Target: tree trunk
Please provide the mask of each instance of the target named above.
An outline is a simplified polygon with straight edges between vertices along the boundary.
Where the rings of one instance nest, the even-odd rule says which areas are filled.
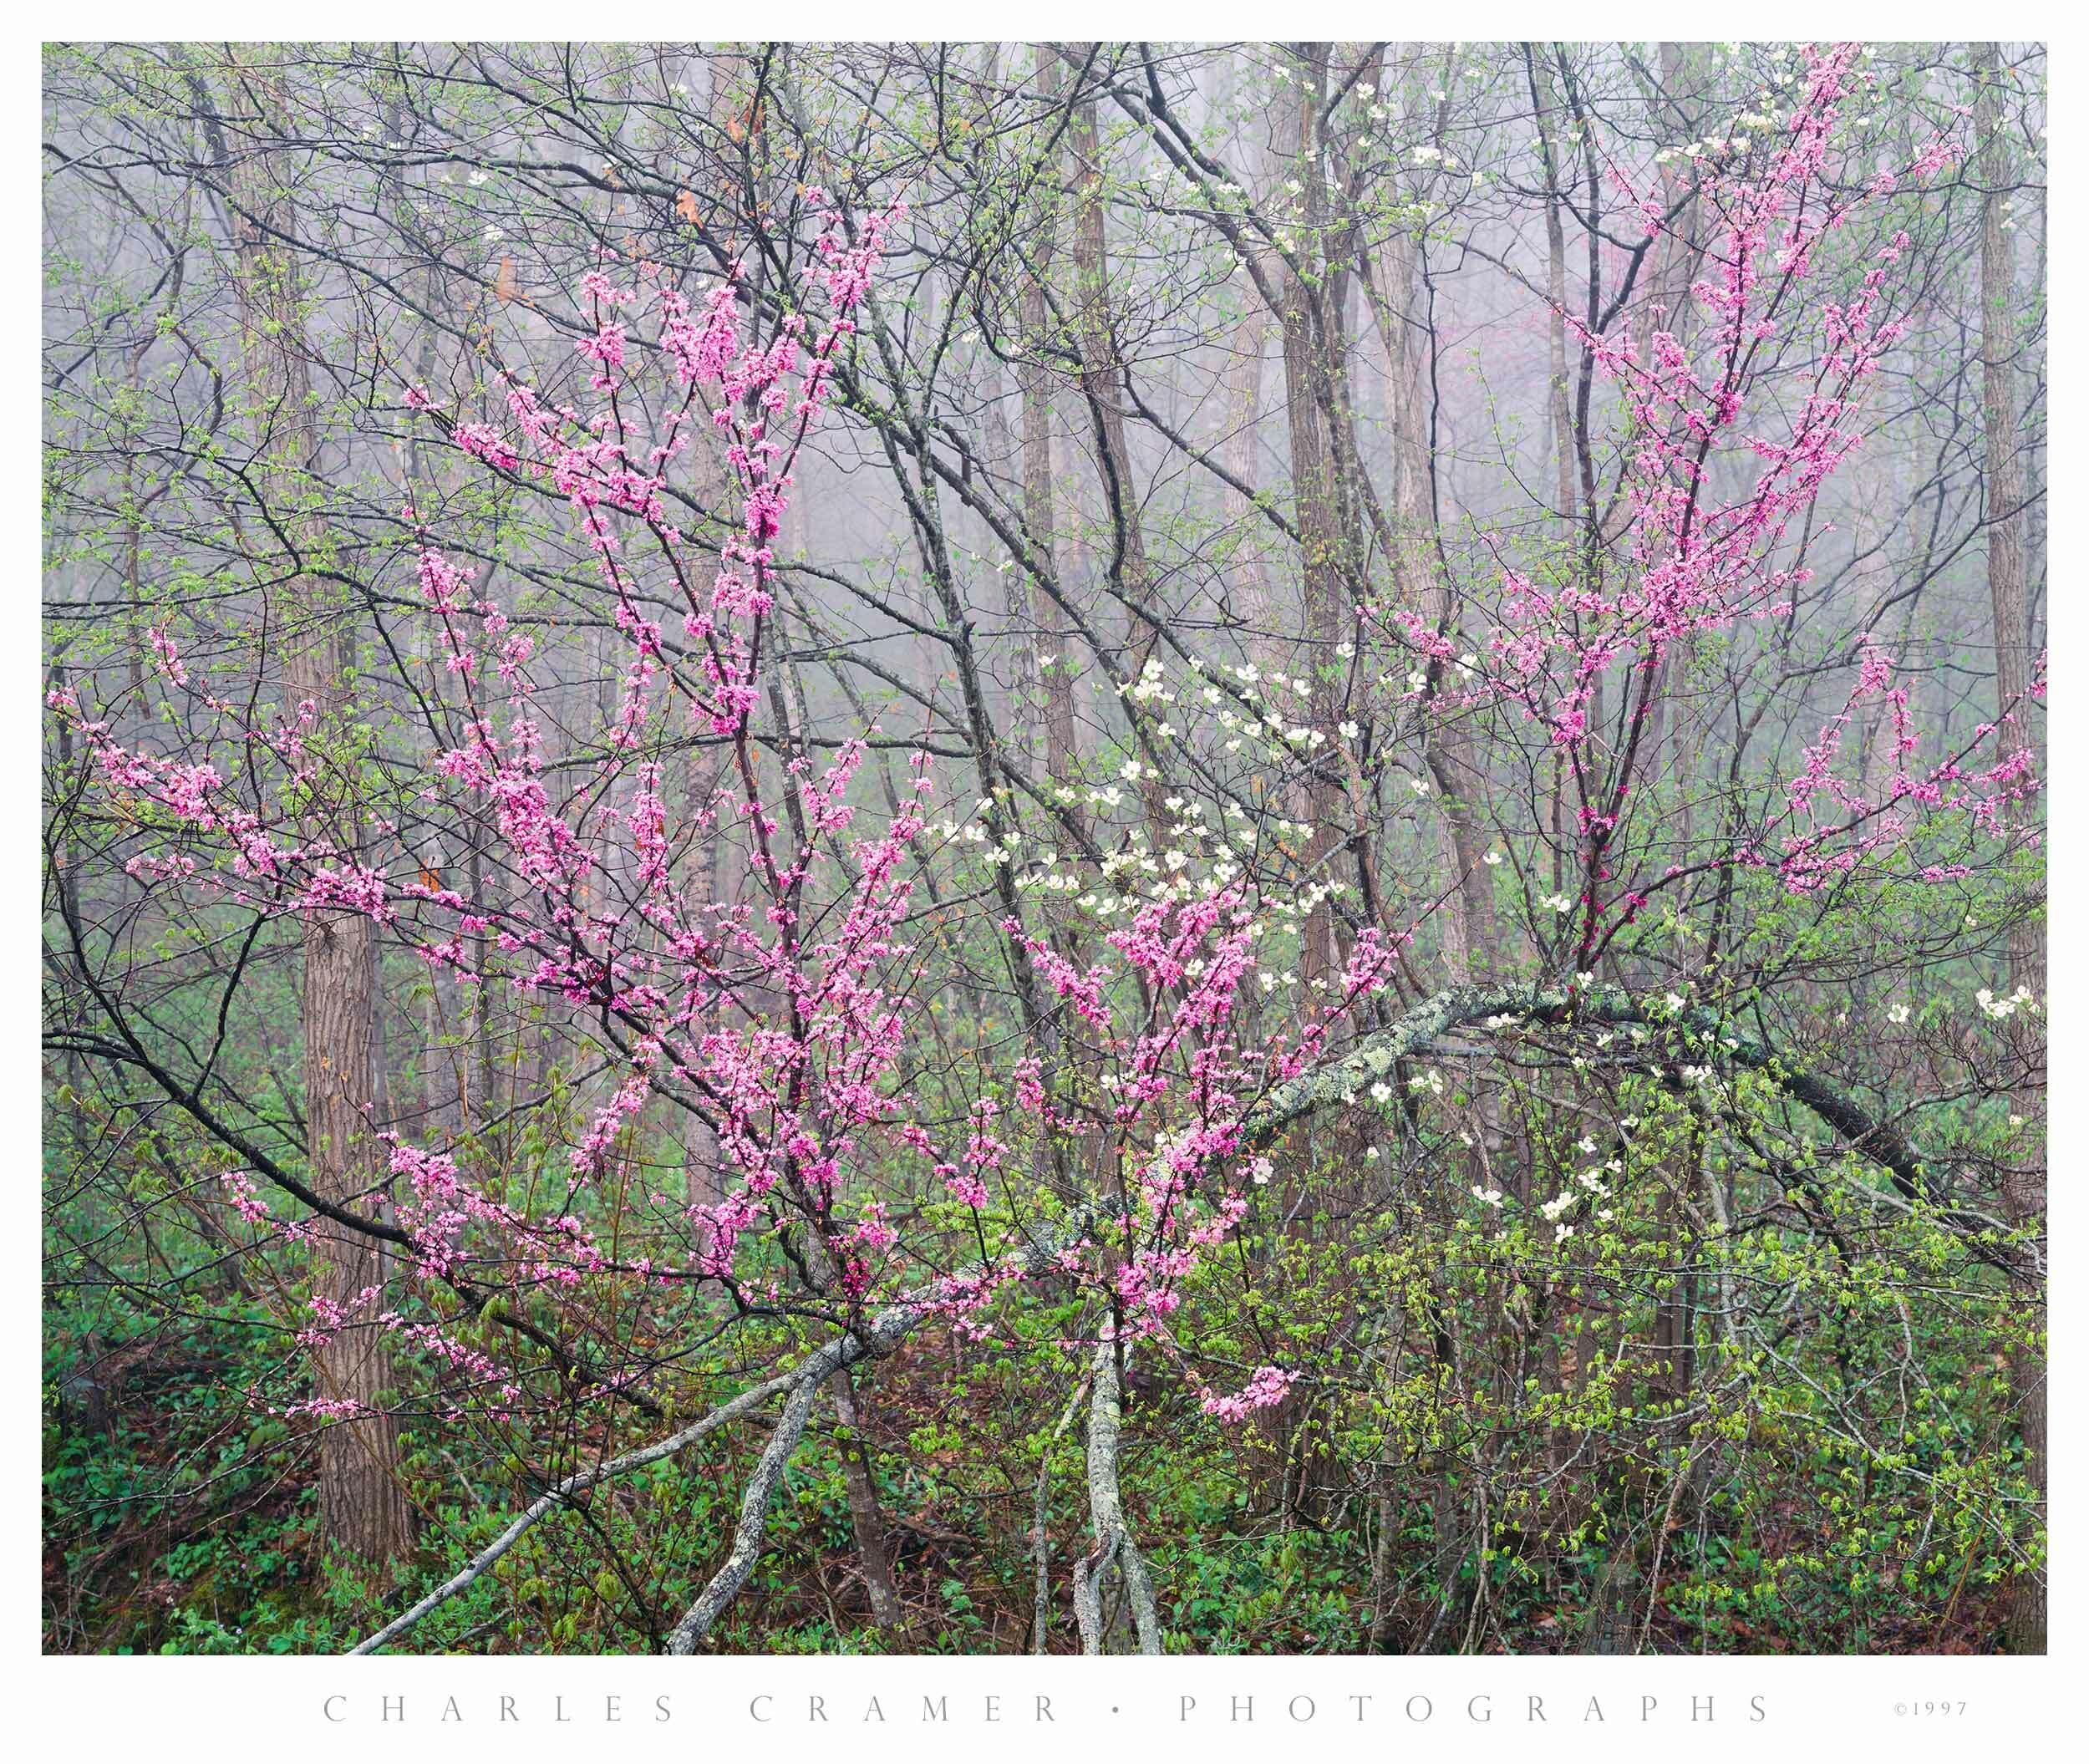
[[[2015,271],[2013,241],[2004,206],[2012,177],[2002,114],[1999,44],[1982,44],[1975,58],[1975,125],[1983,190],[1980,280],[1987,572],[1992,604],[2000,747],[2006,754],[2031,740],[2029,624],[2022,508],[2025,501],[2015,370]],[[2041,1530],[2045,1525],[2047,1484],[2047,1367],[2041,1341],[2045,1323],[2044,1294],[2032,1292],[2031,1341],[2010,1355],[2010,1385]],[[2010,1096],[2010,1113],[2024,1117],[2027,1128],[2004,1182],[2004,1210],[2010,1224],[2043,1233],[2046,1201],[2042,1148],[2036,1124],[2042,1114],[2042,1095],[2028,1092]],[[2042,1565],[2018,1575],[2011,1590],[2005,1638],[2011,1653],[2046,1652],[2046,1578]],[[2042,999],[2045,990],[2044,937],[2040,923],[2027,915],[2011,926],[2009,941],[2011,984]],[[2027,1038],[2037,1034],[2027,1012],[2019,1033]]]
[[[1431,470],[1431,394],[1425,368],[1429,343],[1418,340],[1408,309],[1419,302],[1420,267],[1415,240],[1395,231],[1382,253],[1385,298],[1380,326],[1390,370],[1388,394],[1394,441],[1400,555],[1396,561],[1401,594],[1430,623],[1456,640],[1458,623],[1436,557],[1436,518]],[[1430,735],[1427,759],[1445,821],[1447,850],[1456,885],[1446,902],[1445,959],[1453,984],[1489,976],[1499,965],[1492,872],[1484,863],[1489,844],[1477,808],[1488,791],[1464,722],[1454,718],[1440,724]]]
[[[1077,200],[1075,204],[1074,248],[1076,287],[1074,305],[1081,364],[1080,386],[1097,429],[1098,461],[1115,534],[1116,576],[1111,586],[1126,607],[1130,674],[1136,678],[1159,648],[1160,628],[1141,610],[1151,605],[1151,578],[1118,383],[1122,370],[1110,319],[1110,282],[1097,106],[1093,95],[1080,95],[1073,107],[1070,137],[1075,161]],[[1149,833],[1157,851],[1166,841],[1166,785],[1149,770],[1140,786]],[[1085,64],[1090,44],[1063,44],[1061,53],[1076,71]]]
[[[1329,680],[1341,629],[1342,530],[1322,402],[1340,308],[1327,297],[1334,267],[1324,262],[1318,267],[1283,262],[1279,272],[1280,313],[1291,476],[1301,552],[1304,629],[1311,648],[1313,726],[1329,735],[1336,724],[1339,683]],[[1321,253],[1325,201],[1322,111],[1327,80],[1329,44],[1304,42],[1288,46],[1295,64],[1287,114],[1278,119],[1283,150],[1291,160],[1291,183],[1299,188],[1297,256]],[[1305,792],[1309,874],[1316,884],[1331,884],[1334,853],[1346,842],[1339,755],[1330,748],[1319,756]],[[1342,965],[1332,909],[1324,898],[1308,909],[1300,970],[1309,985],[1339,973]]]
[[[1051,380],[1043,358],[1049,327],[1048,286],[1057,252],[1057,217],[1050,178],[1039,180],[1044,193],[1022,304],[1024,352],[1019,373],[1024,521],[1030,544],[1043,567],[1053,568],[1055,537],[1053,468]],[[1045,773],[1053,784],[1071,786],[1077,760],[1073,669],[1061,609],[1050,595],[1033,582],[1030,607],[1038,633],[1039,688],[1043,696]],[[1037,45],[1034,53],[1039,93],[1055,99],[1061,84],[1060,62],[1049,45]]]
[[[241,331],[242,384],[273,519],[308,558],[328,548],[312,477],[318,450],[298,275],[282,241],[295,239],[298,218],[288,190],[292,165],[271,144],[282,136],[287,98],[275,69],[236,63],[226,73],[236,86],[224,110],[209,107],[220,164],[228,165]],[[352,1320],[313,1352],[315,1379],[321,1399],[345,1406],[322,1430],[318,1457],[324,1544],[369,1567],[390,1568],[413,1546],[414,1526],[401,1475],[397,1423],[384,1411],[394,1383],[391,1358],[369,1293],[384,1286],[386,1261],[379,1243],[340,1229],[314,1236],[313,1292]],[[307,920],[302,1019],[309,1181],[329,1201],[368,1209],[379,1178],[374,1149],[374,926],[358,913],[312,913]],[[308,745],[317,760],[301,831],[308,844],[329,844],[342,864],[358,859],[358,811],[353,794],[353,709],[346,686],[356,651],[352,607],[340,584],[312,572],[288,578],[273,623],[290,628],[284,675],[291,717],[312,706]],[[250,149],[236,158],[226,153],[222,116],[230,112],[255,132]]]
[[[834,1373],[829,1383],[840,1425],[837,1440],[843,1463],[846,1492],[856,1550],[868,1591],[873,1620],[878,1629],[890,1633],[903,1629],[906,1619],[885,1548],[883,1520],[871,1472],[858,1408],[849,1370],[846,1367]]]

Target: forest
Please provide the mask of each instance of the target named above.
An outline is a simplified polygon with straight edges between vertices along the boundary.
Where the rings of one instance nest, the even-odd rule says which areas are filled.
[[[2046,52],[2029,43],[46,43],[42,68],[42,1638],[50,1654],[2039,1654],[2046,1651]]]

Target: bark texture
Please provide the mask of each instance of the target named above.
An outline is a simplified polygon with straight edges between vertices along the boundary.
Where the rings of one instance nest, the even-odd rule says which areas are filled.
[[[288,629],[284,684],[289,717],[308,714],[308,789],[299,818],[308,843],[333,847],[340,863],[356,862],[360,841],[351,810],[355,735],[348,684],[356,652],[353,610],[343,585],[316,569],[330,546],[317,506],[315,434],[302,289],[292,250],[298,224],[287,156],[260,143],[287,138],[276,73],[263,64],[235,62],[229,68],[214,145],[228,170],[241,333],[241,377],[259,470],[271,481],[274,506],[297,512],[281,528],[292,548],[272,617]],[[384,1410],[393,1386],[393,1361],[366,1294],[385,1280],[384,1246],[358,1233],[322,1232],[313,1238],[313,1293],[351,1320],[313,1353],[318,1395],[342,1409],[320,1431],[319,1462],[323,1531],[327,1545],[372,1567],[389,1568],[412,1547],[414,1527],[401,1474],[397,1424]],[[313,912],[304,932],[303,1065],[310,1187],[328,1201],[364,1212],[382,1178],[374,1146],[374,928],[359,913]]]
[[[1982,186],[1980,287],[1987,574],[1992,604],[1997,713],[2004,751],[2027,744],[2031,738],[2030,645],[2019,403],[2015,379],[2016,353],[2014,251],[2006,206],[2012,180],[2002,100],[2000,46],[1990,42],[1977,53],[1975,121]],[[2041,1528],[2046,1515],[2048,1414],[2047,1360],[2038,1339],[2010,1355],[2011,1393]],[[2043,1563],[2016,1577],[2005,1629],[2012,1653],[2044,1654],[2047,1645],[2047,1585]],[[2009,1224],[2043,1237],[2046,1202],[2042,1147],[2020,1146],[2004,1184],[2004,1204]],[[2042,999],[2046,993],[2044,936],[2038,921],[2026,915],[2012,925],[2010,938],[2010,984]],[[2042,1088],[2011,1097],[2011,1112],[2035,1123],[2043,1113]],[[2042,1338],[2046,1314],[2041,1285],[2025,1292],[2036,1337]],[[2020,1039],[2036,1034],[2027,1012],[2020,1020]]]

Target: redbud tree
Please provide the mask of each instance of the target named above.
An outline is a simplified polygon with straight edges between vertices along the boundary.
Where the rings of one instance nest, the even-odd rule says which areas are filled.
[[[384,780],[314,699],[273,706],[191,657],[170,621],[145,636],[179,737],[125,734],[79,689],[53,689],[49,708],[131,841],[130,880],[257,928],[363,922],[428,979],[560,1024],[595,1060],[562,1095],[573,1125],[519,1160],[374,1118],[368,1190],[328,1197],[272,1160],[218,1161],[247,1258],[331,1239],[382,1245],[369,1285],[287,1299],[300,1350],[362,1336],[394,1344],[400,1388],[382,1397],[255,1389],[252,1406],[299,1426],[506,1441],[541,1488],[361,1642],[389,1646],[455,1600],[469,1602],[544,1520],[730,1439],[733,1493],[658,1644],[674,1653],[704,1645],[759,1567],[780,1493],[826,1399],[850,1427],[855,1375],[931,1349],[952,1360],[1040,1342],[1083,1422],[1086,1544],[1064,1567],[1081,1645],[1161,1650],[1169,1609],[1121,1472],[1143,1376],[1245,1458],[1312,1403],[1310,1228],[1380,1155],[1372,1123],[1394,1123],[1406,1162],[1461,1209],[1456,1238],[1474,1257],[1562,1258],[1606,1230],[1656,1135],[1707,1169],[1714,1141],[1807,1127],[1799,1162],[1868,1166],[1940,1236],[2019,1279],[2027,1252],[1913,1136],[1776,1040],[1754,999],[1644,979],[1649,928],[1714,901],[1715,943],[1745,897],[1827,915],[1883,886],[1948,887],[2032,833],[2028,701],[1949,741],[1923,725],[1885,642],[1866,633],[1804,749],[1705,825],[1679,831],[1660,788],[1690,668],[1741,630],[1789,636],[1822,490],[1863,446],[1868,394],[1905,335],[1907,233],[1880,219],[1955,163],[1949,132],[1889,168],[1838,150],[1844,113],[1869,78],[1854,48],[1809,51],[1791,111],[1760,142],[1720,141],[1695,170],[1701,271],[1678,302],[1622,323],[1548,309],[1616,409],[1616,494],[1567,545],[1543,553],[1482,532],[1469,596],[1419,595],[1401,575],[1349,578],[1344,628],[1306,677],[1167,650],[1115,682],[1138,821],[1112,854],[1098,834],[1126,791],[1090,790],[1095,826],[1060,817],[1073,858],[1037,860],[988,757],[972,781],[882,719],[820,751],[793,710],[778,546],[817,437],[849,422],[900,423],[877,374],[892,345],[880,282],[913,224],[906,204],[857,205],[801,186],[809,244],[795,282],[736,258],[703,291],[648,257],[602,249],[572,292],[582,322],[572,394],[508,373],[490,412],[402,374],[395,399],[418,433],[501,488],[547,500],[592,563],[607,708],[585,742],[557,728],[558,616],[486,590],[432,507],[399,510],[434,676],[411,760]],[[1417,797],[1478,732],[1490,775],[1552,778],[1553,875],[1457,844],[1471,875],[1403,892],[1361,857],[1356,885],[1300,860],[1365,845],[1344,816],[1411,760]],[[1604,1142],[1532,1120],[1520,1163],[1504,1151],[1519,1064],[1538,1060],[1613,1084]],[[1416,963],[1477,879],[1525,895],[1524,930],[1454,984],[1433,984]],[[1621,150],[1601,164],[1638,263],[1670,240],[1678,207],[1664,179]],[[1005,1010],[954,1059],[938,1013],[954,965],[987,951],[1004,981]],[[724,541],[689,532],[676,488],[699,475],[724,486]],[[890,1588],[868,1482],[851,1485],[863,1574]],[[962,917],[937,877],[969,844],[989,861]],[[1398,1285],[1428,1314],[1445,1276],[1379,1248]],[[443,851],[468,844],[507,879],[493,894],[446,872]],[[1049,1556],[1042,1475],[1034,1542],[1042,1645]],[[1202,1295],[1223,1287],[1248,1320],[1215,1328]],[[721,888],[694,857],[729,850],[741,884]],[[1302,277],[1298,241],[1272,231],[1258,249]],[[1217,172],[1184,147],[1177,170],[1208,190]],[[684,762],[693,749],[717,758],[701,789]],[[1444,1088],[1447,1060],[1489,1069]],[[1269,997],[1309,970],[1295,1009]],[[1185,742],[1182,705],[1213,722]],[[1385,1412],[1424,1406],[1395,1382]],[[1530,1304],[1514,1279],[1486,1302]],[[1440,1351],[1431,1405],[1456,1370]]]

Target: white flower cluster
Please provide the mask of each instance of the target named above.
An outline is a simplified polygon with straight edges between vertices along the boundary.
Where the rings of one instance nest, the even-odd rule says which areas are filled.
[[[2011,1016],[2019,1007],[2031,1004],[2032,995],[2028,987],[2020,985],[2010,995],[1997,999],[1990,989],[1982,988],[1976,994],[1976,1001],[1982,1012],[1991,1019],[2001,1020]]]
[[[1175,702],[1175,694],[1166,688],[1162,663],[1158,658],[1150,658],[1144,663],[1141,675],[1134,683],[1119,689],[1121,694],[1135,702],[1142,703],[1155,701],[1165,704]]]
[[[1709,137],[1704,140],[1691,141],[1679,148],[1663,148],[1654,156],[1656,165],[1665,165],[1679,157],[1691,160],[1698,160],[1708,153],[1716,156],[1730,152],[1745,152],[1749,144],[1749,137],[1743,133],[1729,138]]]

